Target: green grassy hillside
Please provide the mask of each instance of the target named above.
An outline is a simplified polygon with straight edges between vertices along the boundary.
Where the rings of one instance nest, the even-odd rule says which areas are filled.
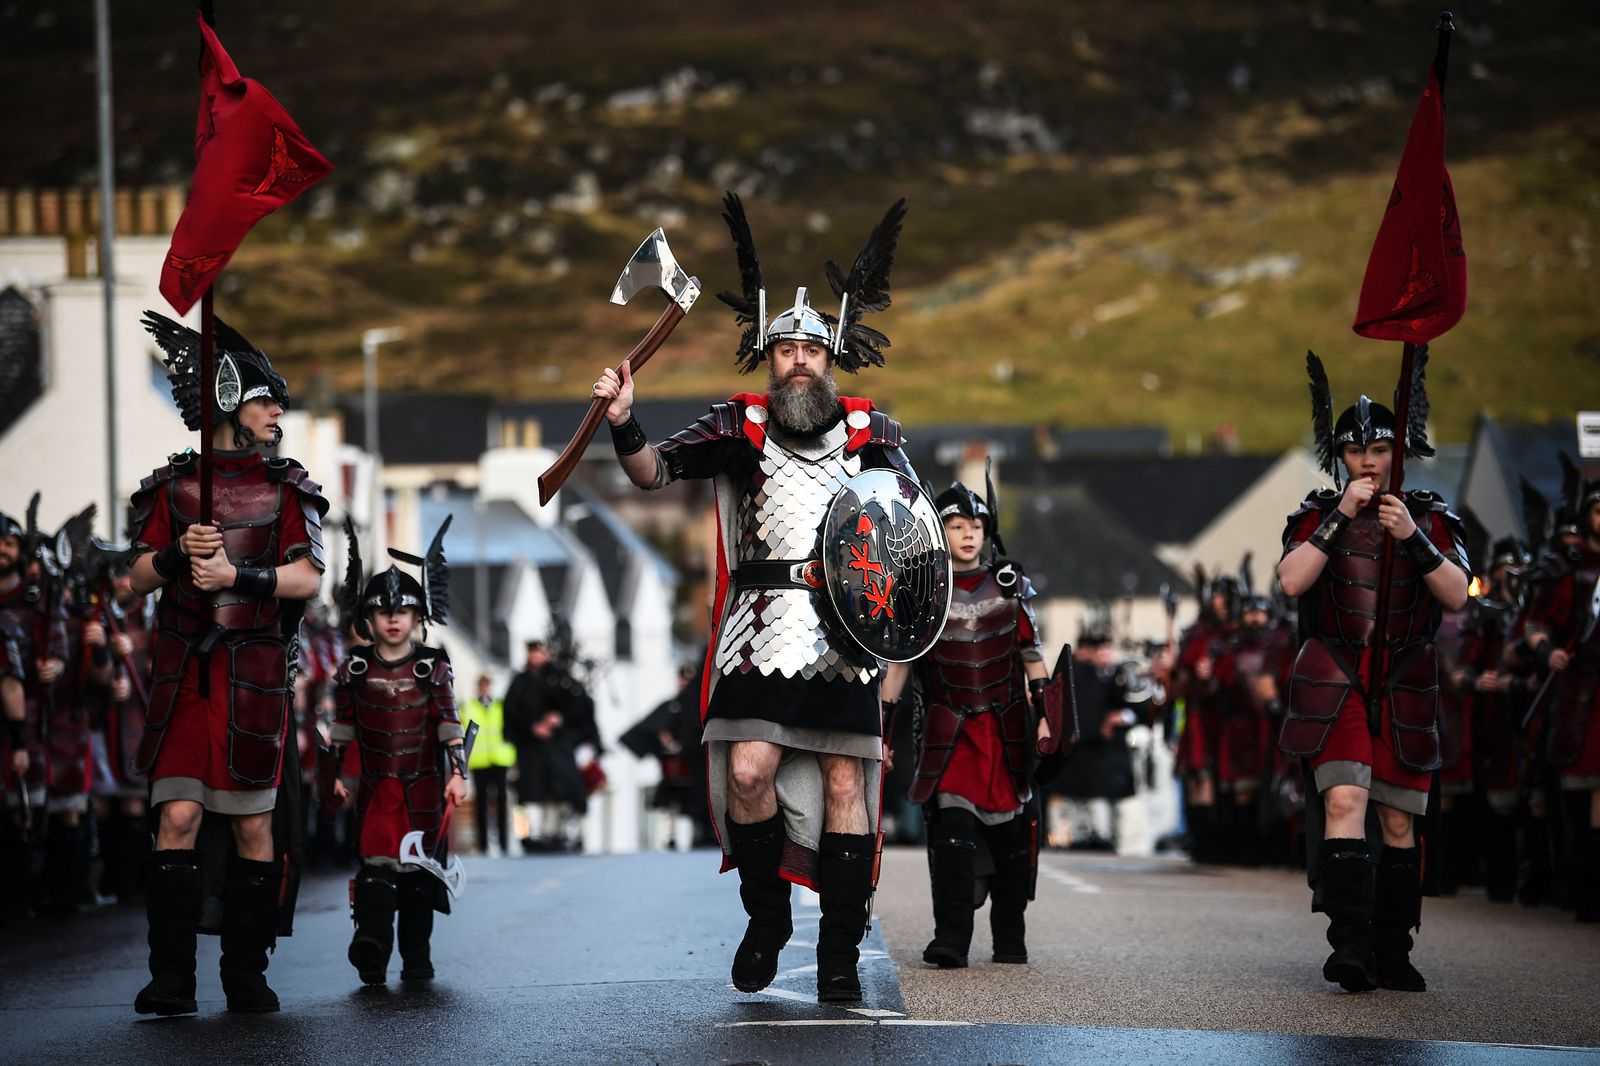
[[[301,381],[315,371],[340,389],[356,385],[363,327],[404,324],[411,338],[384,351],[384,384],[530,397],[584,395],[599,363],[616,360],[651,323],[660,304],[617,309],[604,302],[617,272],[645,232],[662,222],[682,262],[714,292],[737,280],[716,204],[724,187],[745,193],[775,301],[801,283],[823,292],[822,259],[849,261],[880,212],[899,194],[912,199],[892,310],[879,323],[895,341],[889,368],[848,384],[890,402],[906,421],[970,419],[1088,425],[1159,421],[1181,437],[1233,424],[1246,448],[1276,448],[1305,434],[1304,349],[1324,355],[1339,393],[1389,391],[1398,349],[1348,332],[1361,273],[1431,50],[1434,6],[1412,3],[1265,5],[1243,2],[814,4],[780,15],[740,3],[533,4],[494,0],[245,6],[218,0],[220,32],[243,70],[270,85],[339,168],[324,186],[260,226],[225,278],[218,306]],[[1472,273],[1472,304],[1463,323],[1434,347],[1436,434],[1460,440],[1476,410],[1539,418],[1598,403],[1600,268],[1592,263],[1600,205],[1600,82],[1591,73],[1600,32],[1587,3],[1503,4],[1461,3],[1449,95],[1450,153]],[[93,175],[93,85],[87,12],[0,8],[0,95],[28,103],[0,114],[0,185],[75,183]],[[194,37],[179,4],[126,0],[115,5],[119,180],[132,184],[186,179],[192,131]],[[707,298],[641,384],[655,393],[710,396],[734,389],[732,319]]]

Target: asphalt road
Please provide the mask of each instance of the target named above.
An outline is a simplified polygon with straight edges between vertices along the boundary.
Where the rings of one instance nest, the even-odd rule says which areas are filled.
[[[1435,990],[1423,996],[1345,996],[1319,981],[1320,921],[1306,912],[1302,881],[1283,873],[1192,870],[1182,864],[1049,855],[1031,916],[1032,965],[931,972],[917,960],[930,928],[922,853],[891,852],[864,965],[867,1001],[853,1010],[814,1002],[815,900],[796,893],[796,933],[774,987],[753,997],[730,987],[726,971],[743,925],[733,875],[717,877],[715,854],[468,860],[469,886],[454,915],[438,921],[434,952],[439,978],[427,986],[362,989],[343,957],[350,931],[341,879],[307,884],[295,937],[281,942],[269,975],[285,1006],[278,1016],[229,1016],[215,976],[216,941],[202,937],[198,1017],[140,1020],[130,1006],[144,978],[143,913],[110,907],[67,923],[41,923],[0,933],[0,1058],[5,1063],[444,1061],[567,1063],[1173,1063],[1600,1063],[1594,989],[1600,986],[1600,930],[1576,927],[1555,912],[1529,912],[1462,898],[1429,907],[1418,959]],[[980,931],[973,958],[986,958],[987,936]]]

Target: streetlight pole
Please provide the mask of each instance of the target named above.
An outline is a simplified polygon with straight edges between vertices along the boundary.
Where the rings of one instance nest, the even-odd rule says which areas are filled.
[[[380,491],[378,483],[379,443],[378,386],[378,367],[377,358],[380,345],[402,339],[405,331],[399,327],[364,329],[362,336],[364,383],[364,406],[365,438],[364,445],[371,467],[368,490],[368,517],[374,537],[369,550],[376,551],[377,541],[376,536],[380,519]]]
[[[104,337],[108,492],[106,514],[110,539],[114,542],[118,539],[121,516],[118,462],[115,330],[115,272],[114,268],[115,212],[112,97],[109,0],[95,0],[100,206],[99,266],[103,293],[103,325]]]

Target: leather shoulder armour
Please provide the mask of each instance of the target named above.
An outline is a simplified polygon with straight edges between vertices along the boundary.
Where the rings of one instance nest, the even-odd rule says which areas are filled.
[[[311,557],[318,570],[326,571],[322,526],[322,521],[329,508],[329,502],[323,494],[320,484],[311,479],[305,467],[296,460],[288,457],[277,457],[266,461],[266,476],[271,481],[292,487],[299,496],[309,539],[309,550],[291,554],[290,562],[307,554]]]
[[[683,447],[712,442],[718,440],[742,436],[746,403],[737,398],[731,400],[713,404],[709,412],[684,429],[672,435],[658,447],[660,451],[667,452]]]
[[[1324,514],[1338,505],[1343,493],[1330,489],[1317,489],[1308,494],[1297,509],[1288,516],[1282,539],[1285,550],[1289,547],[1290,538],[1306,516],[1313,513]]]
[[[167,464],[157,469],[143,479],[131,498],[130,530],[136,531],[141,527],[153,511],[157,494],[161,486],[191,473],[195,470],[197,457],[193,451],[186,451],[169,455]]]
[[[1036,597],[1036,590],[1018,562],[1004,558],[998,558],[991,565],[990,570],[1005,596],[1019,599],[1025,602],[1030,601]]]

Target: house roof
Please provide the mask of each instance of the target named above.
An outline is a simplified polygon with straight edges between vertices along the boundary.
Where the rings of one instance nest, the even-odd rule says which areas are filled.
[[[441,393],[381,392],[378,399],[379,449],[387,465],[415,464],[476,463],[489,444],[488,423],[492,402],[488,397]],[[365,414],[360,395],[342,398],[338,405],[344,416],[345,442],[365,446]]]
[[[535,420],[539,423],[541,441],[545,446],[558,450],[575,434],[590,405],[589,401],[501,402],[487,415],[497,421]],[[709,410],[711,404],[726,398],[721,396],[702,399],[664,399],[640,400],[635,404],[634,414],[650,440],[659,441],[688,426]],[[609,433],[598,433],[589,454],[608,455],[611,449]]]
[[[1102,505],[1083,486],[1011,489],[1002,504],[1002,530],[1009,555],[1020,563],[1042,597],[1076,597],[1105,600],[1129,596],[1156,596],[1164,583],[1181,592],[1189,591],[1189,582],[1156,557],[1152,543]]]
[[[454,515],[446,543],[446,556],[452,564],[486,562],[497,566],[525,561],[534,566],[567,563],[572,552],[556,533],[535,523],[516,503],[508,500],[489,500],[477,508],[474,494],[461,490],[439,493],[427,492],[419,495],[420,520],[424,538],[430,538],[447,515]]]
[[[1117,520],[1152,544],[1182,544],[1190,542],[1278,461],[1276,455],[1203,455],[1165,458],[1096,457],[1009,464],[1003,472],[1005,484],[1000,487],[1002,507],[1018,489],[1046,486],[1080,487]]]

